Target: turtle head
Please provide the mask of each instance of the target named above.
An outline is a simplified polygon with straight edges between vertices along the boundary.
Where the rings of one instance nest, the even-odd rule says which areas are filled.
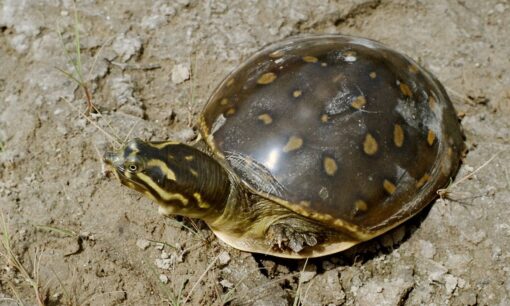
[[[147,161],[152,158],[148,150],[144,149],[146,147],[146,143],[137,138],[130,141],[120,149],[115,151],[107,151],[104,155],[103,160],[106,164],[111,172],[113,172],[122,184],[140,192],[145,194],[150,191],[149,185],[143,180],[144,176],[148,174],[151,180],[159,181],[158,174],[147,168]]]
[[[178,214],[193,217],[204,217],[222,209],[226,203],[230,188],[230,184],[227,173],[215,159],[195,148],[182,143],[169,141],[165,142],[146,142],[139,139],[133,139],[119,150],[105,153],[104,161],[115,174],[122,184],[143,194],[160,204],[160,212],[167,214]]]

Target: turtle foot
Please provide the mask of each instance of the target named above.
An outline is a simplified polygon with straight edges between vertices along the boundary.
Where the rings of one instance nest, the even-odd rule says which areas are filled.
[[[289,224],[285,223],[278,223],[270,226],[267,232],[266,237],[268,238],[268,242],[273,249],[284,251],[288,251],[290,250],[296,253],[298,253],[307,247],[311,247],[317,245],[318,241],[318,237],[317,233],[309,232],[306,230],[301,230]]]

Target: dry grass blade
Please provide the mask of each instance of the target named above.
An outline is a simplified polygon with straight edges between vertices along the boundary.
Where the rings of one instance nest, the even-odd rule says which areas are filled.
[[[52,267],[51,269],[52,273],[53,273],[55,278],[56,278],[58,283],[60,287],[63,291],[64,298],[66,299],[69,305],[76,305],[80,304],[78,302],[77,304],[76,297],[70,294],[67,289],[63,282],[56,272]]]
[[[149,239],[145,239],[148,241],[153,243],[160,244],[166,246],[167,246],[176,250],[180,250],[179,248],[169,243],[161,241]]]
[[[36,225],[36,228],[44,230],[61,234],[64,236],[69,237],[75,237],[79,235],[75,232],[71,230],[64,229],[50,226],[42,225]]]
[[[243,301],[240,305],[250,305],[254,303],[257,299],[260,299],[269,295],[271,291],[264,291],[264,294],[258,294],[261,290],[271,286],[280,282],[284,280],[290,280],[298,275],[301,272],[293,272],[291,273],[271,280],[255,287],[250,290],[251,292],[255,292],[256,294],[248,299]]]
[[[101,47],[94,57],[95,58],[86,80],[83,75],[83,67],[82,63],[80,42],[79,25],[79,20],[77,10],[75,5],[74,12],[75,21],[74,26],[74,47],[75,61],[66,47],[62,36],[62,32],[58,23],[57,24],[57,31],[66,57],[68,61],[73,67],[73,72],[66,71],[60,68],[54,67],[68,78],[78,84],[78,85],[83,91],[87,104],[87,108],[85,113],[77,112],[81,115],[97,128],[105,134],[109,139],[114,141],[119,147],[121,144],[120,137],[113,138],[113,137],[94,123],[88,116],[93,112],[102,116],[99,110],[92,101],[92,95],[87,84],[87,80],[90,80],[93,71],[103,48],[112,38],[106,41]],[[109,121],[105,122],[111,130],[114,130]],[[77,108],[66,100],[75,110]]]
[[[100,131],[109,139],[113,142],[118,146],[122,146],[122,142],[117,139],[117,137],[115,137],[107,132],[103,129],[95,122],[88,116],[85,114],[80,112],[71,102],[66,99],[64,99],[65,101],[83,117],[90,123]]]
[[[36,299],[37,305],[41,306],[44,305],[45,296],[41,289],[39,281],[39,272],[40,264],[42,253],[38,254],[37,250],[34,257],[34,265],[32,275],[28,271],[18,258],[12,249],[12,241],[9,232],[7,224],[4,217],[3,212],[0,212],[0,224],[2,232],[2,235],[0,243],[1,246],[0,255],[5,261],[16,269],[29,284],[32,288]],[[13,287],[13,292],[16,292]]]
[[[167,220],[171,223],[176,226],[185,228],[187,230],[200,239],[200,240],[207,241],[207,239],[201,231],[198,226],[194,221],[193,219],[187,218],[187,220],[191,223],[191,227],[187,225],[183,222],[177,220],[173,218],[167,218]]]
[[[439,189],[437,192],[441,199],[443,199],[448,196],[448,194],[450,191],[450,189],[471,178],[478,172],[484,168],[498,156],[502,151],[501,151],[495,154],[494,154],[494,155],[480,166],[468,174],[457,181],[451,184],[445,188]]]
[[[195,283],[186,297],[183,302],[184,305],[190,298],[193,292],[198,285],[208,272],[214,265],[218,259],[219,257],[219,255],[217,255],[207,267],[206,269]]]
[[[302,274],[305,271],[309,258],[306,258],[302,271],[301,271],[299,279],[295,297],[293,302],[293,306],[297,306],[302,305],[300,297],[301,292],[302,278]]]

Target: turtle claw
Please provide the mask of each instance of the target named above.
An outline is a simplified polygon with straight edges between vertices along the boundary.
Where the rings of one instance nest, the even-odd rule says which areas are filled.
[[[296,253],[300,252],[307,247],[311,247],[317,245],[318,241],[316,236],[312,233],[306,233],[300,232],[295,229],[291,226],[279,223],[281,224],[273,224],[268,230],[267,234],[268,242],[272,248],[282,251],[292,251]]]

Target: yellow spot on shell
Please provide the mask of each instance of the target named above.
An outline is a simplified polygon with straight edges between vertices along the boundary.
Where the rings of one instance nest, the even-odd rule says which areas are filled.
[[[390,194],[392,194],[396,191],[396,187],[393,183],[388,180],[385,179],[383,183],[383,186],[386,192]]]
[[[324,169],[326,173],[330,176],[332,176],[336,173],[338,169],[336,161],[333,158],[329,157],[325,157],[323,163]]]
[[[399,87],[403,95],[408,97],[412,97],[413,94],[410,88],[407,84],[403,83],[400,83]]]
[[[352,107],[357,109],[361,109],[366,103],[366,100],[364,96],[359,96],[355,98],[354,99],[351,104]]]
[[[369,75],[371,79],[375,79],[377,76],[376,72],[370,72],[370,74]]]
[[[226,98],[224,98],[220,101],[220,105],[224,106],[228,104],[229,102],[230,101]]]
[[[301,96],[302,95],[302,91],[300,90],[297,90],[293,91],[293,97],[296,98]]]
[[[296,150],[300,148],[303,144],[303,139],[299,137],[295,136],[291,136],[286,144],[283,149],[283,152],[288,152]]]
[[[261,114],[263,115],[259,115],[258,118],[260,120],[265,124],[267,125],[272,123],[272,117],[268,114]]]
[[[397,147],[402,147],[404,140],[404,132],[402,128],[399,124],[395,124],[394,127],[393,137],[394,143]]]
[[[429,130],[427,136],[427,143],[431,146],[432,146],[434,142],[436,137],[435,133],[431,130]]]
[[[324,113],[321,117],[321,121],[324,123],[328,122],[329,120],[329,115],[325,114]]]
[[[366,202],[362,200],[357,200],[355,203],[355,213],[362,212],[366,212],[368,210],[368,206]]]
[[[431,177],[427,174],[425,174],[417,181],[416,186],[418,188],[422,187],[430,178]]]
[[[236,109],[232,107],[233,108],[229,108],[226,112],[225,114],[228,116],[234,115],[236,111]]]
[[[369,155],[373,155],[377,152],[378,148],[378,146],[377,142],[373,136],[369,133],[366,134],[363,146],[364,152]]]
[[[195,177],[198,177],[198,172],[193,169],[190,169],[190,173]]]
[[[316,63],[318,60],[319,59],[313,56],[304,56],[303,59],[305,62],[312,63]]]
[[[275,73],[271,72],[268,72],[259,77],[259,78],[257,81],[258,84],[265,85],[272,83],[277,77]]]
[[[229,87],[233,85],[235,80],[233,79],[235,78],[232,78],[228,80],[226,84],[227,87]]]
[[[273,52],[268,55],[273,58],[277,58],[282,57],[285,53],[285,51],[283,50],[277,50]]]
[[[419,70],[417,66],[415,65],[409,65],[408,70],[410,73],[414,74],[418,73]]]
[[[321,65],[323,67],[325,67],[329,65],[325,62],[322,62]]]
[[[188,161],[192,161],[194,158],[194,156],[192,155],[188,155],[190,156],[185,156],[185,160]]]
[[[348,51],[344,53],[344,60],[348,62],[353,62],[357,60],[356,55],[358,54],[354,51]]]

